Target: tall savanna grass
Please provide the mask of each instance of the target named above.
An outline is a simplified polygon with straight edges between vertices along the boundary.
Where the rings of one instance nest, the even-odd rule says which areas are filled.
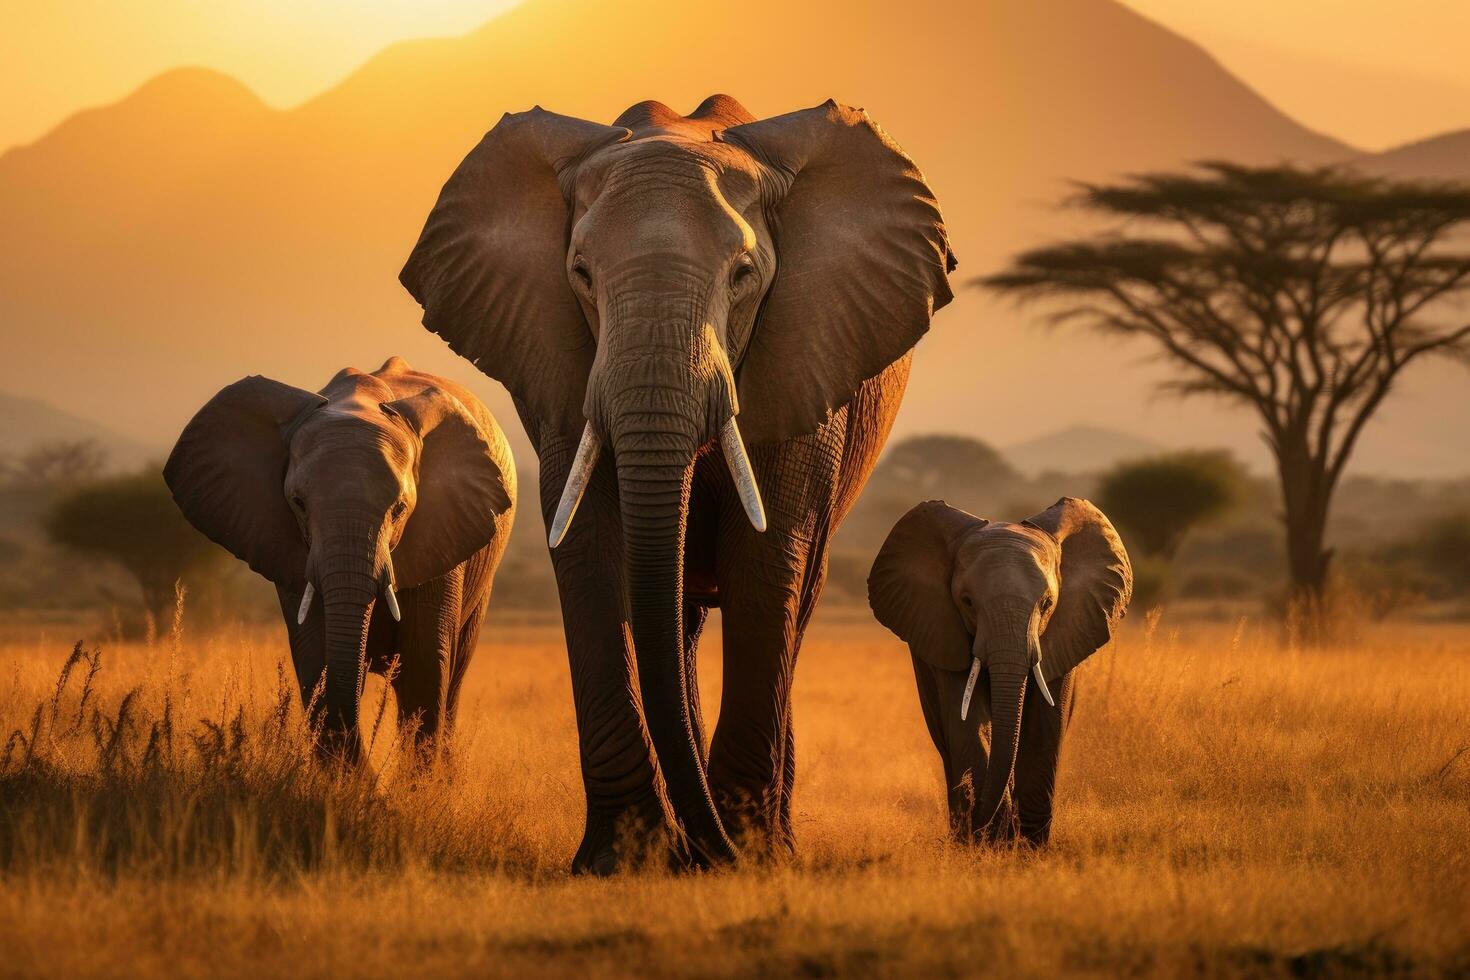
[[[1470,627],[1420,624],[1365,625],[1346,646],[1295,646],[1271,623],[1173,623],[1167,615],[1135,616],[1113,647],[1086,664],[1062,766],[1052,847],[1043,852],[962,850],[947,842],[938,760],[922,725],[906,650],[870,623],[831,612],[812,627],[796,678],[798,855],[788,861],[705,875],[672,875],[656,867],[602,882],[564,873],[580,832],[583,805],[565,656],[556,627],[490,622],[471,670],[452,757],[427,770],[415,764],[382,681],[370,681],[363,712],[373,758],[366,770],[346,774],[316,764],[279,631],[238,629],[197,636],[179,629],[146,643],[82,643],[29,633],[4,642],[9,681],[0,692],[0,940],[7,973],[360,974],[744,975],[1085,974],[1347,975],[1366,972],[1465,975],[1470,955]],[[717,618],[705,638],[701,675],[707,720],[717,714],[721,667]]]

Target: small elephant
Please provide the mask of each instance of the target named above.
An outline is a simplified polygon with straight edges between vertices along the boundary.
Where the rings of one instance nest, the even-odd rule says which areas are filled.
[[[875,560],[868,582],[869,603],[878,620],[910,646],[922,709],[930,734],[944,761],[952,831],[960,841],[1012,839],[1019,810],[1019,833],[1029,843],[1042,846],[1049,838],[1055,773],[1073,696],[1072,669],[1108,642],[1131,597],[1133,572],[1126,550],[1109,519],[1089,501],[1066,497],[1022,523],[990,522],[935,500],[916,505],[893,528]],[[977,711],[970,708],[977,685],[981,692]]]
[[[493,578],[511,531],[516,495],[516,473],[505,437],[488,410],[470,392],[450,381],[415,370],[395,356],[372,374],[344,368],[317,394],[259,376],[246,377],[218,392],[185,427],[163,471],[174,498],[190,523],[276,585],[304,705],[314,703],[325,736],[321,749],[356,759],[362,746],[357,721],[364,666],[385,673],[396,653],[400,667],[392,680],[401,721],[417,721],[418,747],[429,757],[438,734],[452,725],[459,689],[487,609]]]

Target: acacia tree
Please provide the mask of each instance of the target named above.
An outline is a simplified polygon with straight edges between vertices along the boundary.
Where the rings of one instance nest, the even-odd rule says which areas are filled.
[[[1171,562],[1187,534],[1196,527],[1224,516],[1239,500],[1244,479],[1239,466],[1228,454],[1215,451],[1184,451],[1119,464],[1102,476],[1096,491],[1097,502],[1121,530],[1130,549],[1136,545],[1142,555]]]
[[[1147,339],[1182,373],[1165,387],[1183,395],[1214,394],[1249,406],[1257,413],[1279,474],[1292,596],[1317,609],[1327,581],[1330,552],[1324,541],[1330,502],[1362,431],[1408,365],[1432,354],[1470,356],[1470,326],[1453,301],[1470,287],[1470,257],[1462,237],[1470,220],[1470,186],[1372,177],[1339,168],[1254,167],[1210,161],[1190,172],[1139,175],[1113,185],[1081,184],[1071,205],[1121,224],[1110,232],[1021,253],[1004,272],[975,281],[984,287],[1019,298],[1059,300],[1052,322],[1079,321],[1103,332]]]
[[[139,585],[147,611],[157,625],[166,626],[175,601],[175,583],[205,577],[223,563],[225,553],[191,526],[174,503],[156,465],[128,475],[112,477],[85,484],[58,500],[44,521],[51,541],[75,550],[115,561],[130,573]]]
[[[869,484],[881,488],[887,486],[899,490],[906,499],[916,495],[941,496],[958,491],[1008,491],[1021,483],[1021,476],[997,451],[979,440],[959,434],[935,434],[910,437],[899,442],[886,452],[874,472]]]

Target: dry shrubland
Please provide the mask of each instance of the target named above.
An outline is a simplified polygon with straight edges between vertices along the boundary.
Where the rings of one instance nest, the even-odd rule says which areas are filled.
[[[408,767],[381,682],[370,681],[363,724],[376,730],[371,773],[345,777],[324,772],[310,759],[279,630],[242,629],[77,647],[58,636],[14,629],[1,646],[7,681],[0,689],[0,941],[6,974],[483,974],[808,975],[1020,974],[1465,975],[1470,956],[1470,627],[1445,625],[1373,625],[1348,647],[1297,650],[1271,624],[1199,624],[1136,616],[1112,648],[1086,664],[1064,757],[1052,846],[1043,853],[968,851],[947,844],[938,760],[920,719],[907,652],[876,626],[828,615],[813,626],[796,676],[798,856],[780,864],[683,877],[652,870],[600,882],[566,875],[580,831],[582,804],[567,673],[557,628],[490,622],[468,679],[453,760],[427,774]],[[718,621],[707,632],[701,670],[707,717],[719,703]]]

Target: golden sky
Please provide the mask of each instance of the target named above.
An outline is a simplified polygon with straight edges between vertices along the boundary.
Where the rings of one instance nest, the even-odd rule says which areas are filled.
[[[485,22],[516,0],[0,0],[0,133],[0,147],[32,141],[76,109],[117,100],[160,71],[181,66],[205,66],[238,78],[274,107],[289,107],[331,86],[383,47],[402,38],[461,34]]]
[[[1380,149],[1470,125],[1470,0],[1124,0],[1126,5],[1203,45],[1225,66],[1290,115],[1310,127],[1366,149]]]
[[[291,106],[328,87],[382,47],[400,38],[460,33],[479,25],[516,0],[3,0],[0,11],[0,147],[33,140],[74,110],[118,99],[158,72],[182,65],[203,65],[239,78],[273,106]],[[1470,125],[1470,0],[1124,0],[1129,6],[1196,40],[1274,103],[1307,125],[1364,148],[1378,148]]]

